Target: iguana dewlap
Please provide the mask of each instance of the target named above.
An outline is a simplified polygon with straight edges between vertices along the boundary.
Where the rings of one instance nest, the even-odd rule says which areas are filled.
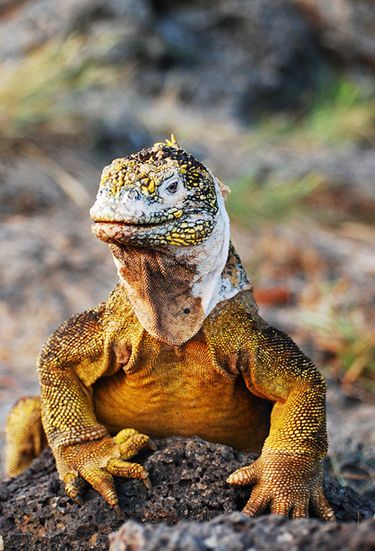
[[[112,505],[118,504],[112,475],[138,478],[149,484],[147,473],[142,466],[126,461],[151,442],[148,438],[173,435],[198,436],[249,451],[262,452],[252,465],[240,469],[228,477],[229,484],[253,484],[251,496],[243,512],[254,516],[266,510],[294,517],[308,516],[310,510],[325,520],[333,519],[333,512],[323,493],[321,463],[327,448],[325,413],[325,382],[312,363],[285,334],[267,325],[258,315],[247,276],[230,242],[229,223],[219,183],[209,170],[172,140],[115,161],[104,169],[96,202],[91,210],[94,234],[109,245],[118,270],[120,282],[104,303],[65,322],[48,340],[38,359],[42,398],[25,398],[14,407],[7,421],[7,464],[10,475],[20,472],[41,449],[45,437],[40,422],[40,410],[45,434],[54,454],[59,474],[69,495],[75,498],[84,478]]]

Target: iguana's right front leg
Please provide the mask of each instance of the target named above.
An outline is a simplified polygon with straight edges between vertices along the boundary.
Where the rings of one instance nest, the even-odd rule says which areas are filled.
[[[83,478],[93,486],[112,507],[118,503],[112,475],[142,479],[148,486],[148,474],[142,466],[125,461],[149,443],[149,438],[131,429],[125,429],[112,439],[105,427],[97,422],[94,412],[90,385],[101,376],[116,371],[116,366],[111,365],[110,355],[105,353],[106,344],[102,319],[105,304],[94,310],[90,310],[74,317],[60,327],[47,342],[39,358],[39,369],[41,389],[42,418],[44,430],[55,457],[60,478],[64,481],[67,492],[71,497],[76,497]]]

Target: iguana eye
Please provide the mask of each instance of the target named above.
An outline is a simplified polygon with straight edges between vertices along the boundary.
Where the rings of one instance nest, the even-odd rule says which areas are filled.
[[[178,181],[173,181],[166,187],[166,191],[170,194],[175,194],[178,188]]]

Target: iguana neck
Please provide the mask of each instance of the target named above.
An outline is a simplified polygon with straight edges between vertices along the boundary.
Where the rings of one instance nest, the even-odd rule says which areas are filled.
[[[219,302],[231,298],[241,291],[250,288],[249,280],[229,239],[229,221],[221,220],[207,240],[200,245],[192,247],[173,247],[153,249],[126,247],[115,244],[110,246],[118,271],[119,277],[139,321],[146,331],[159,340],[174,346],[179,346],[194,336],[202,326],[205,319]]]

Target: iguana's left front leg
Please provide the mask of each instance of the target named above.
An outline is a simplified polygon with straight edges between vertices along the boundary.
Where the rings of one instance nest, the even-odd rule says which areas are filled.
[[[60,326],[47,342],[40,354],[38,363],[41,387],[41,404],[43,426],[54,455],[60,478],[64,483],[69,497],[76,497],[84,479],[93,486],[112,507],[119,504],[112,475],[140,479],[148,486],[148,475],[143,466],[126,461],[144,447],[151,444],[148,436],[140,434],[133,429],[124,429],[114,437],[110,436],[106,427],[97,420],[94,408],[91,385],[101,376],[116,372],[120,367],[111,361],[111,357],[106,350],[107,343],[103,318],[106,305],[102,304],[96,310],[90,310],[75,316]]]
[[[244,509],[245,514],[256,516],[269,508],[270,512],[295,518],[307,517],[311,508],[322,520],[334,520],[334,513],[325,497],[322,486],[322,472],[321,459],[326,454],[327,448],[325,409],[325,381],[310,360],[304,356],[291,339],[281,332],[261,324],[260,329],[253,332],[250,347],[250,364],[244,374],[247,386],[254,394],[275,402],[271,418],[271,426],[270,433],[264,444],[261,456],[251,465],[240,469],[231,474],[227,481],[231,484],[238,485],[253,484],[253,489],[250,498]]]

